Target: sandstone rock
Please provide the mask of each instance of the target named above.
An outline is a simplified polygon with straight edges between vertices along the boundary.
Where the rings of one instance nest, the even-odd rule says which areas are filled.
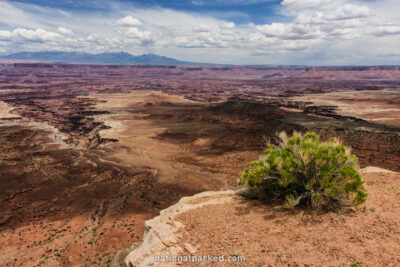
[[[125,264],[130,267],[135,267],[160,266],[160,262],[155,262],[155,256],[176,256],[189,254],[194,255],[200,251],[200,244],[195,244],[184,242],[181,239],[186,230],[182,231],[185,226],[175,218],[180,215],[187,212],[193,212],[197,209],[205,206],[212,205],[211,210],[220,205],[222,206],[227,204],[232,205],[239,203],[236,194],[248,198],[253,198],[251,192],[245,188],[235,191],[205,192],[189,197],[184,197],[176,204],[160,212],[160,215],[150,220],[146,221],[143,243],[131,251],[125,259]],[[362,170],[368,184],[371,179],[376,179],[378,173],[384,176],[398,173],[375,167],[367,167]],[[163,262],[161,266],[179,266],[180,262]],[[351,208],[356,217],[364,213],[359,213],[356,208]],[[315,231],[314,227],[306,229],[311,233]],[[374,191],[372,190],[370,198],[374,200]],[[227,229],[237,224],[232,223],[228,225]],[[189,225],[188,231],[193,231]],[[277,231],[277,233],[284,233],[284,231]],[[382,190],[382,186],[377,187]],[[334,223],[332,227],[336,227]],[[382,180],[379,177],[378,181]]]
[[[126,257],[125,262],[128,267],[147,266],[157,266],[157,262],[154,262],[154,256],[173,255],[185,255],[188,253],[195,253],[196,249],[193,245],[186,243],[183,248],[177,243],[178,231],[185,227],[179,222],[174,220],[175,217],[189,210],[199,208],[208,205],[220,204],[232,201],[232,196],[234,196],[236,192],[229,190],[231,191],[211,192],[205,192],[189,197],[184,197],[176,204],[160,212],[160,215],[150,220],[146,221],[143,242],[140,246],[135,249]],[[172,263],[164,263],[163,266],[176,266],[177,263],[170,262]]]
[[[368,166],[362,169],[363,173],[384,173],[391,174],[389,173],[396,174],[396,172],[389,170],[377,167],[372,166]]]
[[[126,248],[118,251],[116,253],[112,259],[110,265],[107,267],[124,267],[126,266],[124,261],[127,255],[133,250],[140,246],[141,242],[137,242],[139,243],[133,243],[131,247],[130,248]]]
[[[236,194],[249,199],[257,199],[257,196],[253,191],[246,187],[247,188],[242,188],[236,191]]]

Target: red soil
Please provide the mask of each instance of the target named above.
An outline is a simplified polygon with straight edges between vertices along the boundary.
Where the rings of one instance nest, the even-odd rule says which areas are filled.
[[[208,190],[235,188],[237,173],[259,154],[268,140],[274,141],[276,131],[315,130],[324,137],[339,136],[347,144],[352,146],[363,166],[371,164],[400,171],[399,128],[372,124],[350,118],[310,112],[322,116],[311,116],[305,113],[291,112],[280,109],[289,96],[349,90],[400,88],[399,68],[328,69],[324,68],[244,67],[84,66],[37,64],[2,64],[0,68],[0,123],[0,266],[91,266],[106,266],[116,251],[127,247],[141,239],[144,221],[154,216],[159,210],[176,202],[180,197]],[[141,100],[130,92],[149,90],[171,94],[145,95]],[[108,135],[107,119],[116,132],[117,136]],[[269,97],[275,97],[270,104],[260,104]],[[123,102],[113,101],[118,97],[127,101]],[[242,97],[223,102],[234,96]],[[201,101],[191,103],[187,99]]]
[[[400,266],[400,234],[400,174],[367,168],[364,173],[369,195],[367,202],[353,211],[345,213],[319,212],[304,210],[288,210],[278,205],[266,205],[254,200],[246,200],[238,196],[234,197],[232,202],[214,205],[208,205],[182,214],[176,218],[186,226],[181,233],[180,243],[182,247],[188,246],[194,250],[193,255],[223,255],[227,257],[231,255],[241,255],[246,257],[246,263],[202,263],[203,266],[358,266],[362,263],[366,266]],[[184,266],[198,266],[198,264],[189,264]]]

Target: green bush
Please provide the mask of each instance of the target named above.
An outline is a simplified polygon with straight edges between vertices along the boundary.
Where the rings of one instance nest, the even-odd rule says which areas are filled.
[[[313,207],[325,207],[329,209],[336,209],[346,206],[358,205],[366,200],[367,194],[363,186],[364,181],[359,170],[357,157],[353,154],[349,148],[340,143],[338,139],[333,138],[327,142],[320,141],[316,133],[308,132],[303,135],[296,132],[289,138],[285,132],[278,134],[282,142],[277,146],[269,144],[258,161],[251,162],[250,168],[246,168],[239,176],[238,184],[248,186],[252,193],[259,197],[273,200],[284,199],[288,207],[294,207],[300,204],[309,204]]]

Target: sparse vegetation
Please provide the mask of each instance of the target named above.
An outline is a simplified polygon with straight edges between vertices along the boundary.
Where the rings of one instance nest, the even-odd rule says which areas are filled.
[[[365,265],[360,261],[355,261],[351,263],[350,266],[353,267],[364,267]]]
[[[387,186],[386,189],[390,191],[396,191],[396,188],[392,186]]]
[[[349,148],[340,143],[339,139],[333,138],[326,142],[320,141],[317,133],[309,132],[303,135],[296,132],[289,138],[285,132],[278,134],[282,142],[277,146],[269,144],[259,160],[252,162],[250,168],[246,168],[240,175],[238,183],[242,185],[247,185],[252,192],[261,198],[273,200],[278,199],[284,200],[289,208],[308,203],[314,208],[321,207],[336,209],[346,206],[356,205],[364,202],[367,197],[367,193],[363,186],[364,181],[359,170],[357,157],[353,154]]]
[[[371,207],[370,210],[371,212],[375,212],[376,208],[375,210],[375,207]]]

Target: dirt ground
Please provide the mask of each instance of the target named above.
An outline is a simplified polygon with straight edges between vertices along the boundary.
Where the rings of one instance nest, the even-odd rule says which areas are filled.
[[[264,105],[255,101],[259,96],[288,97],[304,94],[371,89],[399,88],[400,68],[363,68],[358,70],[272,67],[204,67],[52,65],[44,64],[0,64],[0,266],[107,266],[116,251],[129,247],[142,239],[144,221],[157,215],[160,210],[174,204],[182,197],[209,190],[223,190],[236,187],[237,174],[260,154],[266,142],[275,138],[278,131],[315,130],[324,137],[339,136],[357,153],[363,166],[370,165],[399,170],[399,129],[394,127],[349,121],[345,118],[334,119],[284,111],[278,105]],[[380,108],[395,109],[397,92],[393,91],[374,102]],[[371,104],[374,94],[357,106],[350,93],[345,100],[361,109]],[[396,122],[389,113],[378,113],[384,117]],[[236,100],[245,95],[249,97],[249,101]]]
[[[372,122],[389,125],[400,126],[400,89],[385,89],[380,91],[373,90],[351,91],[342,91],[323,94],[309,94],[290,98],[289,100],[310,102],[314,105],[335,106],[337,107],[336,112],[341,115],[361,118]]]
[[[241,255],[246,257],[246,262],[241,264],[213,263],[194,264],[193,266],[366,266],[400,266],[400,174],[386,171],[381,169],[368,167],[363,172],[369,194],[368,200],[354,211],[340,213],[326,212],[313,212],[306,210],[287,210],[278,205],[265,205],[256,200],[247,200],[237,196],[233,202],[222,205],[209,205],[180,215],[177,219],[185,225],[180,238],[181,244],[189,243],[196,250],[195,255],[215,255],[220,256]]]
[[[337,134],[334,129],[347,129],[343,136],[357,137],[357,141],[348,139],[364,164],[372,161],[396,168],[397,147],[388,145],[397,140],[393,133],[384,132],[384,137],[376,139],[381,130],[377,128],[370,132],[364,128],[359,132],[353,133],[354,122],[325,120],[298,113],[289,113],[274,106],[242,101],[231,101],[213,104],[193,102],[179,96],[153,91],[135,91],[131,93],[116,94],[93,94],[79,97],[74,101],[86,103],[96,103],[89,111],[85,120],[99,128],[98,135],[91,135],[97,147],[89,148],[79,145],[86,143],[64,143],[68,138],[68,134],[44,123],[33,122],[26,118],[3,121],[0,128],[0,266],[107,266],[116,251],[127,248],[141,240],[145,221],[155,216],[159,211],[175,203],[183,196],[188,196],[204,191],[234,189],[238,173],[260,154],[266,142],[282,129],[289,131],[303,124],[327,128],[328,134]],[[77,121],[76,126],[80,132],[86,133],[85,125]],[[376,153],[371,154],[371,139],[375,140]]]
[[[13,109],[14,108],[10,106],[5,103],[6,102],[0,101],[0,120],[17,118],[21,118],[20,117],[13,114],[11,112]]]
[[[106,110],[111,113],[94,116],[96,120],[112,127],[99,132],[103,138],[117,139],[118,143],[109,143],[98,148],[104,158],[128,166],[132,165],[144,168],[152,169],[159,183],[172,186],[177,185],[187,189],[186,194],[192,194],[206,190],[222,190],[236,186],[236,177],[240,170],[245,166],[244,157],[248,159],[256,157],[257,152],[241,151],[222,151],[222,153],[209,153],[202,155],[202,151],[212,152],[211,144],[216,140],[198,135],[210,130],[214,132],[219,130],[225,133],[229,132],[222,123],[212,123],[205,121],[189,119],[189,114],[197,109],[201,109],[206,104],[201,104],[176,96],[153,91],[139,91],[128,94],[101,95],[97,94],[89,96],[100,101],[96,106],[96,110]],[[187,112],[188,119],[172,117]],[[159,139],[164,136],[172,135],[174,139]]]
[[[153,207],[151,197],[145,198],[140,195],[143,191],[152,192],[152,174],[145,169],[135,168],[124,168],[112,163],[102,162],[95,153],[75,149],[67,146],[63,147],[52,139],[54,133],[28,125],[15,124],[7,126],[0,126],[0,236],[0,266],[107,266],[110,259],[118,249],[128,247],[141,239],[143,232],[143,222],[157,214],[157,209]]]
[[[191,108],[192,102],[179,97],[153,92],[141,92],[130,95],[95,95],[100,101],[107,99],[106,103],[99,103],[99,108],[108,110],[109,114],[96,115],[96,120],[102,120],[114,127],[100,131],[100,138],[118,138],[119,142],[107,142],[94,149],[86,149],[63,143],[65,137],[51,127],[42,123],[26,122],[3,122],[0,127],[0,266],[107,266],[116,252],[140,241],[143,234],[145,221],[155,216],[160,209],[168,207],[182,197],[207,190],[221,190],[234,187],[237,174],[259,152],[235,150],[227,143],[227,150],[217,149],[217,153],[201,154],[212,149],[212,139],[189,137],[201,129],[208,130],[224,130],[221,135],[227,135],[224,125],[172,119],[175,123],[163,120],[163,114],[168,110]],[[152,114],[159,119],[150,120],[146,117]],[[158,112],[147,112],[153,105]],[[171,138],[168,128],[173,137],[178,132],[177,139]],[[180,136],[183,131],[189,135]]]

